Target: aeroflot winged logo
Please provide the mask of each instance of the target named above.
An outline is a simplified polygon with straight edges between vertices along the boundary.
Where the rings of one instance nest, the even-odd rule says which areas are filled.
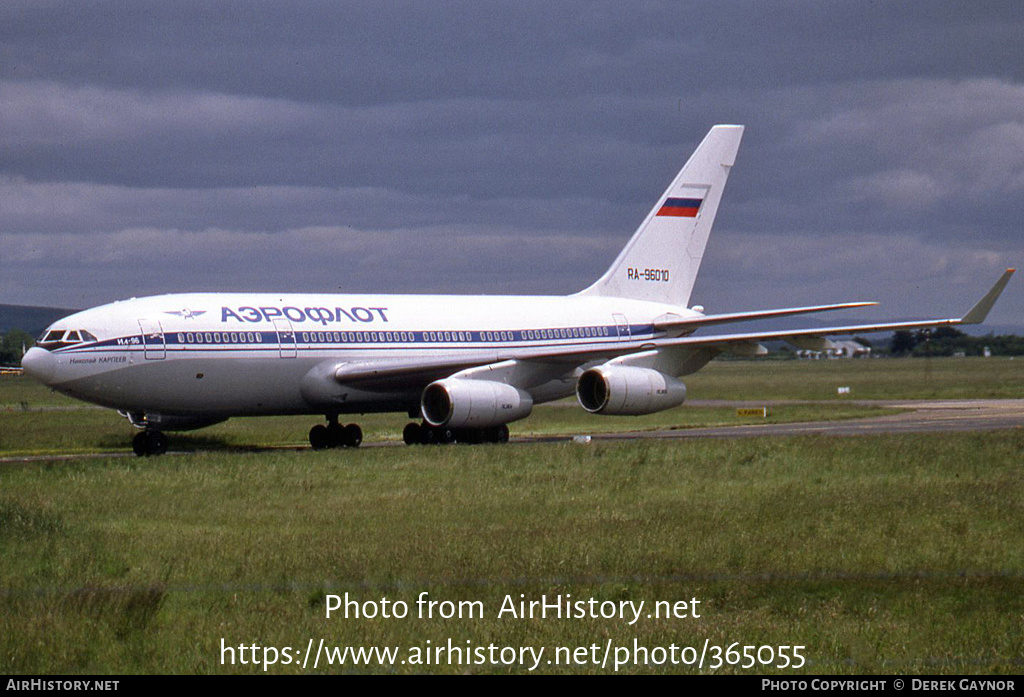
[[[670,217],[696,217],[696,216],[704,199],[696,198],[667,198],[656,215],[659,217],[665,216]]]
[[[202,315],[206,313],[206,311],[193,311],[187,308],[177,311],[165,311],[165,314],[173,315],[181,317],[185,319],[193,319]]]

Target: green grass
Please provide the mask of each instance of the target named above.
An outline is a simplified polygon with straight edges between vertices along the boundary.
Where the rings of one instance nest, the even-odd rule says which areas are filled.
[[[878,359],[804,361],[754,360],[713,361],[695,374],[684,376],[691,400],[787,400],[906,399],[1024,398],[1024,360],[996,357],[988,358]],[[26,376],[0,376],[0,412],[44,406],[77,406],[81,403],[46,389]],[[839,386],[851,386],[850,396],[846,398],[836,395]]]
[[[513,437],[563,435],[623,431],[688,428],[706,426],[846,419],[895,413],[899,410],[853,404],[792,404],[772,406],[768,417],[737,417],[735,408],[686,406],[644,417],[594,417],[575,405],[538,406],[531,418],[510,425]],[[84,407],[62,410],[13,410],[0,413],[0,456],[24,456],[50,454],[130,451],[130,443],[137,430],[112,410]],[[308,447],[307,433],[310,427],[322,420],[315,416],[238,418],[195,432],[169,434],[172,451]],[[409,420],[402,414],[352,416],[363,428],[366,441],[402,441],[402,429]]]
[[[418,647],[443,644],[547,647],[606,646],[648,646],[805,645],[806,667],[785,673],[1019,673],[1024,652],[1024,476],[1024,433],[647,441],[369,449],[316,452],[263,447],[304,444],[312,417],[239,419],[191,434],[173,435],[174,458],[121,457],[134,430],[110,411],[82,406],[20,378],[0,377],[0,453],[111,451],[119,456],[0,464],[0,673],[252,673],[260,667],[220,664],[220,642],[305,650],[306,644]],[[773,404],[772,419],[842,418],[875,411],[835,397],[835,386],[850,385],[855,398],[1022,397],[1019,364],[1003,358],[929,361],[722,362],[686,379],[693,399],[824,400],[815,404]],[[574,620],[497,618],[504,597],[532,599],[560,594],[614,601],[702,600],[700,619]],[[744,422],[729,407],[687,407],[638,419],[593,417],[576,408],[553,405],[514,425],[513,433],[538,435]],[[360,600],[414,600],[424,590],[435,600],[480,600],[487,615],[465,620],[324,618],[326,596],[347,593]],[[524,666],[329,666],[315,672],[526,672]],[[358,416],[370,440],[398,439],[404,416]],[[592,665],[544,665],[540,672],[611,672]],[[624,672],[697,672],[685,666],[629,666]],[[270,672],[304,672],[293,664],[272,666]],[[745,672],[728,664],[715,672]]]
[[[218,642],[304,648],[309,638],[332,645],[426,646],[426,641],[521,646],[631,645],[634,638],[649,646],[716,644],[806,645],[809,664],[800,673],[945,673],[1020,672],[1024,561],[1024,492],[1021,475],[1024,434],[970,435],[526,445],[318,452],[205,453],[141,460],[122,458],[6,467],[0,476],[0,669],[15,673],[88,672],[253,672],[252,666],[220,666]],[[519,620],[495,617],[503,598],[560,594],[604,600],[701,600],[701,619],[643,620],[633,627],[614,620]],[[472,620],[325,619],[325,594],[347,592],[362,600],[387,598],[413,603],[421,590],[438,600],[480,600],[488,615]],[[522,666],[430,667],[429,672],[524,672]],[[630,672],[686,672],[682,667],[650,666]],[[335,667],[330,672],[387,672],[391,669]],[[603,672],[591,665],[558,672]],[[302,672],[294,665],[271,668],[276,672]],[[398,665],[397,672],[423,672],[418,667]]]
[[[1024,362],[1006,358],[968,358],[958,359],[846,360],[820,361],[714,361],[696,374],[685,377],[691,400],[811,401],[815,404],[773,404],[768,422],[848,419],[890,413],[878,407],[850,404],[851,400],[898,399],[1024,398]],[[21,455],[63,452],[124,451],[135,430],[111,411],[92,407],[50,391],[26,377],[0,377],[0,455]],[[594,417],[574,405],[539,405],[530,418],[511,425],[514,437],[680,428],[761,422],[755,418],[737,418],[733,407],[684,406],[644,417]],[[239,418],[195,433],[172,436],[172,448],[182,450],[251,447],[302,446],[316,417],[276,417],[272,418]],[[361,423],[368,441],[398,441],[407,419],[401,414],[382,415],[354,415],[348,419]],[[852,388],[849,397],[837,395],[839,385]],[[40,409],[46,411],[46,428],[39,427]]]
[[[5,377],[0,382],[0,456],[19,456],[66,453],[126,452],[136,430],[112,410],[91,406],[52,392],[24,376]],[[566,400],[555,404],[537,406],[529,419],[510,424],[513,436],[544,436],[626,431],[656,430],[756,423],[778,423],[848,419],[896,413],[891,409],[836,400],[826,403],[804,404],[772,404],[768,417],[738,417],[734,407],[687,405],[643,417],[609,417],[589,415],[573,401]],[[306,446],[308,429],[319,420],[317,416],[237,418],[196,432],[171,434],[171,449],[185,451]],[[401,414],[371,414],[346,417],[348,421],[357,421],[364,430],[366,441],[401,441],[403,427],[410,420]]]
[[[46,406],[57,406],[74,407],[81,406],[83,403],[60,394],[53,391],[25,375],[0,375],[0,413]]]
[[[685,378],[690,399],[768,400],[773,399],[815,400],[838,399],[837,387],[850,386],[850,399],[952,399],[975,398],[1024,398],[1024,358],[974,358],[868,359],[805,361],[714,361],[700,371]]]

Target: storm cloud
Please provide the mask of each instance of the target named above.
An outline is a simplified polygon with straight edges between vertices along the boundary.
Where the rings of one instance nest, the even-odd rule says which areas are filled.
[[[1024,55],[1024,16],[1009,3],[640,2],[489,3],[33,2],[7,2],[0,10],[0,302],[81,307],[128,296],[194,290],[570,293],[588,284],[608,265],[697,143],[713,123],[744,123],[748,127],[693,297],[712,311],[852,299],[880,300],[884,317],[962,312],[1004,269],[1024,259]],[[1024,294],[1015,281],[993,314],[993,322],[1021,325]]]

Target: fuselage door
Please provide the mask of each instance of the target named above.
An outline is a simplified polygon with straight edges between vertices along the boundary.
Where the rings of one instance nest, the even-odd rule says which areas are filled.
[[[295,358],[297,355],[297,346],[295,333],[290,322],[286,319],[273,319],[277,334],[281,358]]]
[[[630,328],[627,320],[625,316],[618,313],[614,313],[613,316],[616,326],[617,336],[619,341],[627,341],[631,338],[630,333]]]
[[[144,355],[146,360],[163,360],[166,356],[166,345],[164,333],[161,325],[159,321],[144,319],[139,319],[138,323],[140,327],[144,349]]]

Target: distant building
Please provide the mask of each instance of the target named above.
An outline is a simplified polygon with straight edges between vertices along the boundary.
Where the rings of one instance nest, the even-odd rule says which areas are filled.
[[[801,359],[814,360],[819,360],[823,358],[833,359],[838,358],[851,358],[870,357],[872,351],[871,347],[863,345],[855,341],[841,341],[831,340],[829,348],[820,351],[816,350],[802,349],[796,351],[796,356]]]
[[[833,341],[834,347],[827,351],[829,358],[846,358],[869,357],[872,351],[871,347],[864,346],[858,342],[852,341]]]

